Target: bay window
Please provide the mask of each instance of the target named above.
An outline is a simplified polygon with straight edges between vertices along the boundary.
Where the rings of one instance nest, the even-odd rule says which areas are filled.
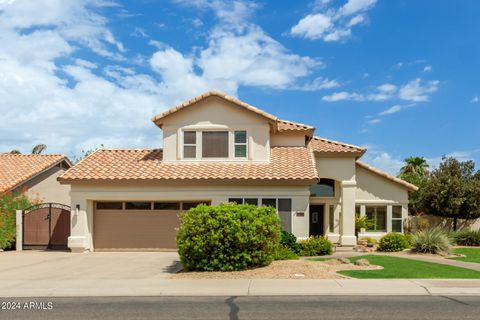
[[[373,225],[372,227],[367,230],[367,231],[371,231],[384,232],[387,230],[386,226],[387,218],[386,220],[387,212],[387,206],[368,206],[368,204],[365,208],[366,212],[366,215],[370,221],[372,221]]]

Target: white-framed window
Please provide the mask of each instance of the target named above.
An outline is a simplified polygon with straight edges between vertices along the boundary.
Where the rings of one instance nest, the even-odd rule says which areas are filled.
[[[248,135],[246,130],[236,130],[232,131],[222,130],[185,130],[183,133],[183,159],[190,159],[247,159],[248,155]]]
[[[229,158],[229,143],[228,139],[229,131],[202,131],[202,158]]]
[[[186,158],[196,158],[197,142],[196,135],[196,131],[184,131],[183,134],[183,157]]]
[[[246,158],[247,156],[247,132],[243,130],[241,131],[234,131],[234,154],[235,158]]]
[[[392,208],[392,232],[399,232],[399,233],[403,232],[403,227],[402,210],[402,206],[397,205],[393,205]]]
[[[365,213],[369,220],[373,221],[373,226],[366,231],[386,232],[387,228],[387,207],[385,204],[384,206],[380,205],[366,205],[365,208]]]
[[[292,198],[261,197],[257,198],[251,197],[230,197],[227,201],[231,203],[244,204],[250,204],[260,206],[270,206],[276,209],[281,221],[282,229],[290,233],[292,229]]]

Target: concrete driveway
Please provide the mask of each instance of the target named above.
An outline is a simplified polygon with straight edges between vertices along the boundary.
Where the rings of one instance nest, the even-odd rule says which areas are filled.
[[[180,266],[178,254],[174,252],[100,252],[76,254],[68,252],[48,251],[31,251],[15,252],[0,252],[0,282],[11,279],[24,280],[73,280],[134,279],[148,278],[152,279],[167,278],[171,273],[179,270]]]

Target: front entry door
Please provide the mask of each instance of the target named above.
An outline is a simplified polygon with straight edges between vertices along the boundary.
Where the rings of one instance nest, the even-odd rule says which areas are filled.
[[[309,235],[312,236],[323,236],[324,234],[324,205],[310,205],[310,224]]]

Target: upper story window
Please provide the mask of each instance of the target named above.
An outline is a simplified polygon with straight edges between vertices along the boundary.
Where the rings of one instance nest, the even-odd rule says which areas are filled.
[[[197,146],[196,141],[196,131],[185,131],[184,134],[184,142],[183,140],[184,146],[184,158],[196,158],[196,150]]]
[[[227,158],[229,154],[228,153],[229,149],[228,138],[228,131],[202,131],[202,158]]]
[[[316,185],[311,186],[310,189],[311,196],[318,197],[334,197],[335,195],[335,180],[323,178],[321,178],[319,183]]]
[[[192,159],[203,158],[201,159],[230,158],[243,159],[247,158],[248,152],[248,142],[247,131],[243,130],[237,131],[183,131],[183,159]]]
[[[235,131],[234,134],[234,148],[235,158],[246,158],[247,156],[247,135],[246,131]]]

